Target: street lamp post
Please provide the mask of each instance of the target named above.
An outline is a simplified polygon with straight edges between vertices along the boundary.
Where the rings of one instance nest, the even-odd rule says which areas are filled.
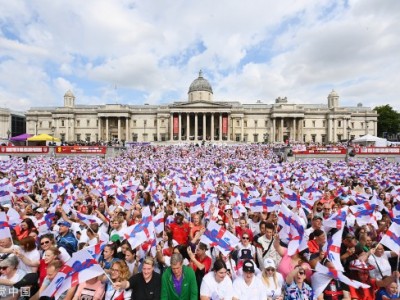
[[[7,135],[9,141],[11,133],[10,129],[9,128],[7,131]]]
[[[52,146],[54,146],[54,139],[55,127],[53,127],[51,128],[52,134]]]

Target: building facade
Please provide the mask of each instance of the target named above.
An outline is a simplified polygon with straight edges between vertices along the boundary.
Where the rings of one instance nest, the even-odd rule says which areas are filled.
[[[290,104],[286,98],[277,98],[273,104],[265,104],[260,101],[253,104],[241,104],[240,102],[214,101],[212,87],[199,71],[199,76],[189,86],[188,101],[180,101],[165,105],[125,105],[117,104],[95,105],[77,105],[73,93],[68,90],[64,96],[64,107],[33,107],[26,113],[27,133],[36,134],[44,133],[53,134],[64,141],[108,141],[112,140],[145,142],[162,141],[195,141],[204,140],[224,142],[230,141],[239,142],[280,142],[291,141],[329,143],[354,138],[368,134],[377,135],[377,112],[360,104],[354,107],[340,107],[339,96],[334,90],[329,94],[326,104]]]
[[[26,120],[25,116],[23,112],[18,112],[10,110],[6,108],[0,108],[0,138],[4,139],[8,139],[11,137],[26,133]]]

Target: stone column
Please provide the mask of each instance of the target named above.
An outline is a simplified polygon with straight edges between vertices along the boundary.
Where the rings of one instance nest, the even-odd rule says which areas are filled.
[[[299,125],[298,123],[300,137],[299,140],[300,142],[304,142],[303,137],[303,121],[305,120],[299,119]]]
[[[179,124],[178,130],[179,130],[178,136],[178,140],[181,141],[182,139],[181,131],[182,127],[182,123],[181,114],[180,112],[178,116],[179,120],[178,122]]]
[[[203,113],[203,139],[205,142],[206,138],[206,133],[207,135],[206,126],[206,113]]]
[[[222,141],[222,113],[220,113],[219,116],[219,141]]]
[[[228,122],[227,127],[227,141],[231,140],[230,139],[231,131],[231,127],[229,126],[233,123],[232,121],[230,122],[229,123],[230,119],[229,114],[227,117],[227,124]]]
[[[69,119],[64,119],[65,124],[66,136],[65,141],[69,141]],[[35,126],[35,135],[37,135],[38,121],[36,121]]]
[[[118,117],[118,141],[121,141],[121,119],[122,118]]]
[[[328,137],[328,142],[332,142],[333,141],[332,138],[332,120],[330,117],[328,120],[328,127],[327,131]]]
[[[274,143],[275,143],[276,139],[276,118],[273,118],[272,121],[272,135],[271,142]]]
[[[100,116],[98,119],[98,139],[100,142],[101,138],[101,127],[102,123],[101,125],[102,118]]]
[[[128,141],[129,139],[129,117],[126,117],[125,123],[126,129],[125,137],[125,141]]]
[[[171,113],[170,116],[170,140],[173,141],[173,113]]]
[[[186,129],[187,133],[186,140],[189,141],[190,137],[189,139],[190,133],[190,115],[191,114],[187,113],[187,131]]]
[[[241,140],[243,143],[244,139],[244,117],[242,117],[241,122]]]
[[[281,118],[280,131],[280,141],[283,142],[284,142],[283,137],[283,132],[284,122],[284,118]]]
[[[211,140],[214,141],[214,113],[211,113]]]
[[[156,114],[156,131],[157,141],[159,142],[161,141],[160,128],[160,120]]]
[[[109,119],[110,118],[106,117],[106,141],[109,141]]]
[[[335,118],[334,120],[333,118],[333,137],[332,141],[335,142],[337,141],[336,126],[337,126],[336,123],[337,123]]]
[[[198,113],[195,113],[195,129],[194,140],[198,140]]]
[[[296,118],[294,118],[293,121],[293,137],[292,137],[294,141],[297,141],[296,134],[297,136],[296,122]]]

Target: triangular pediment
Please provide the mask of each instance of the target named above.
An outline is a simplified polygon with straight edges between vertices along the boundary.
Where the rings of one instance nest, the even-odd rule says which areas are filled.
[[[193,108],[231,108],[232,106],[231,104],[227,103],[216,102],[206,101],[195,101],[191,102],[176,102],[170,105],[169,104],[169,108],[186,108],[184,109]]]

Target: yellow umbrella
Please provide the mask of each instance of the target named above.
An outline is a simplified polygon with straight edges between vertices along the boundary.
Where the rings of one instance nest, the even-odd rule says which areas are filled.
[[[47,134],[41,134],[34,136],[27,139],[27,141],[43,141],[60,142],[62,141],[58,138],[56,138]]]

